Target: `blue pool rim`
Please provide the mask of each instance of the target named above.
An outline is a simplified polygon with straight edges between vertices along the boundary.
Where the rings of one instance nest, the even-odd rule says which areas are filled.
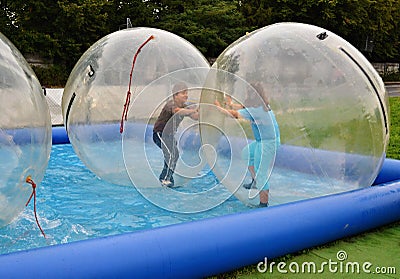
[[[338,194],[239,213],[162,227],[154,229],[74,242],[7,254],[0,256],[0,278],[88,278],[92,277],[141,278],[201,278],[225,272],[262,261],[280,256],[350,236],[400,220],[400,160],[386,159],[375,182],[375,186]],[[69,143],[64,127],[53,127],[53,143]]]

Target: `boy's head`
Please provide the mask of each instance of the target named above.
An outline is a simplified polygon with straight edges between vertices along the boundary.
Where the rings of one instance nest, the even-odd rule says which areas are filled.
[[[188,98],[188,89],[185,83],[181,82],[178,83],[174,85],[172,93],[173,93],[173,99],[175,103],[178,107],[183,107],[186,102]]]
[[[183,91],[187,91],[187,85],[183,82],[179,82],[174,85],[172,90],[173,96],[174,97],[179,93]]]

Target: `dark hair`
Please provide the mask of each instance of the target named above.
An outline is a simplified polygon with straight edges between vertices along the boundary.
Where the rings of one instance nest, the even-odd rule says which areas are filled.
[[[247,96],[244,102],[244,105],[247,107],[256,107],[262,105],[264,93],[264,90],[261,84],[257,82],[258,83],[250,83],[251,87],[248,88]]]
[[[173,87],[172,92],[174,96],[179,93],[183,91],[188,89],[187,85],[183,82],[180,82],[176,83]]]
[[[255,83],[252,83],[251,85],[256,91],[259,95],[260,97],[264,96],[265,92],[264,93],[264,88],[262,86],[259,82]]]

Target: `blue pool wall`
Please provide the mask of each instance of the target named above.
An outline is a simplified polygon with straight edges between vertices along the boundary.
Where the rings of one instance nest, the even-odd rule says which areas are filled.
[[[234,214],[136,232],[69,243],[13,253],[0,256],[0,278],[101,278],[201,278],[225,272],[262,261],[267,257],[271,260],[276,257],[326,243],[338,239],[350,236],[400,220],[400,161],[386,159],[383,166],[375,182],[380,182],[375,186],[338,194],[327,196]]]
[[[52,143],[53,145],[58,144],[69,144],[70,142],[67,132],[64,126],[53,126],[52,129]]]
[[[248,212],[163,227],[155,229],[52,246],[0,256],[0,277],[5,278],[179,278],[201,278],[225,272],[262,261],[266,257],[271,260],[276,257],[353,235],[400,220],[400,182],[394,182],[384,186],[377,186],[365,189],[262,209],[258,209]]]

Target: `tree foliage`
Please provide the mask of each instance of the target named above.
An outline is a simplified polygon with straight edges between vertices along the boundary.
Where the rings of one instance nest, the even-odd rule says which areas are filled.
[[[108,0],[0,0],[0,32],[4,33],[17,47],[24,54],[34,54],[52,62],[60,69],[69,72],[85,50],[105,35],[126,27],[126,19],[130,19],[132,27],[145,26],[163,29],[174,33],[186,39],[193,44],[207,57],[216,57],[230,44],[248,32],[278,22],[301,22],[323,27],[341,36],[363,52],[372,61],[399,61],[400,21],[400,1],[396,0],[225,0],[122,0],[118,1]]]
[[[240,10],[247,20],[247,25],[259,28],[277,22],[298,22],[316,25],[327,29],[344,38],[367,55],[370,60],[375,61],[389,61],[393,60],[398,61],[400,57],[399,49],[400,33],[399,25],[400,7],[400,1],[396,0],[361,0],[357,1],[351,0],[244,0],[240,2]]]
[[[162,4],[163,8],[159,14],[157,19],[156,26],[162,29],[178,34],[192,43],[196,45],[203,54],[208,57],[216,57],[231,43],[238,38],[244,35],[247,30],[244,24],[245,20],[238,10],[236,4],[232,1],[223,1],[202,0],[198,1],[166,1]]]

